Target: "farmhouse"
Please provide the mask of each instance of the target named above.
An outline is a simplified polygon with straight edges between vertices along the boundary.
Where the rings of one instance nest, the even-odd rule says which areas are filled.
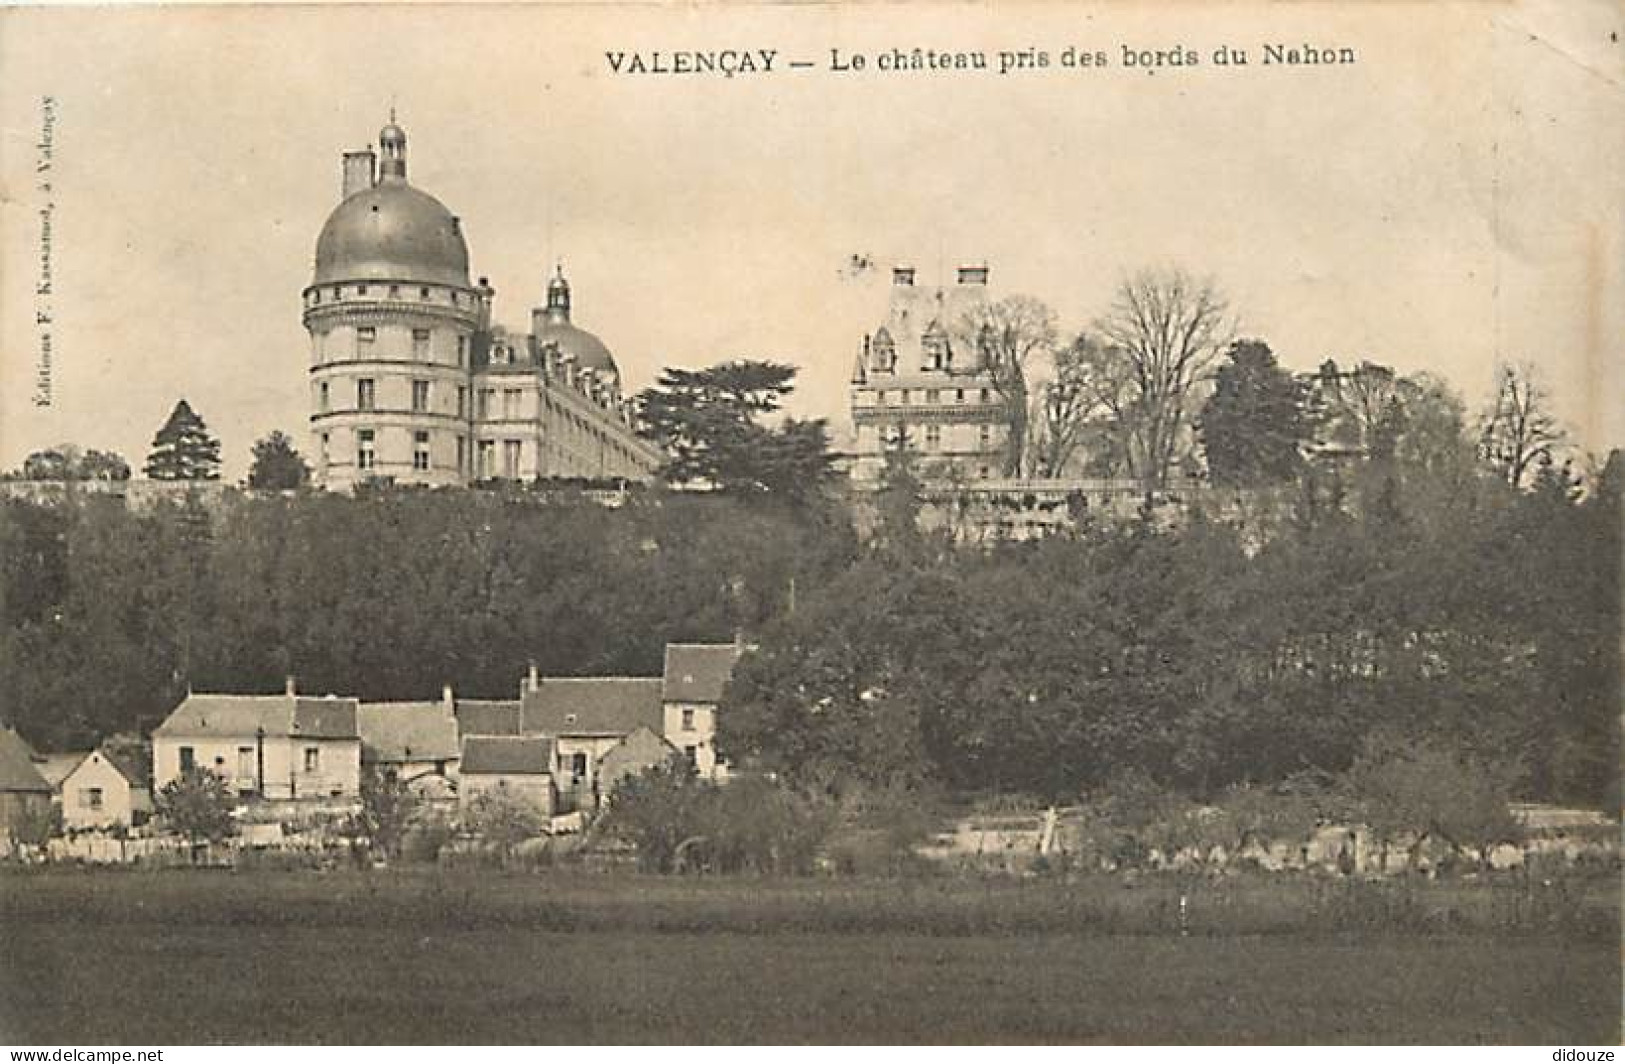
[[[482,795],[490,792],[507,793],[531,803],[541,815],[550,817],[556,809],[554,779],[555,745],[552,739],[544,736],[512,737],[469,736],[463,740],[461,752],[461,778],[459,801],[464,810]]]
[[[0,729],[0,832],[5,851],[9,852],[18,842],[30,840],[36,828],[50,814],[52,788],[36,769],[32,750],[22,738],[8,729]]]
[[[357,724],[361,745],[361,762],[364,767],[404,782],[426,796],[443,794],[453,786],[458,774],[461,754],[454,696],[449,686],[443,690],[441,701],[419,702],[361,702],[357,708]]]
[[[607,677],[537,679],[533,674],[527,681],[521,706],[521,727],[526,736],[551,736],[554,741],[560,811],[595,808],[599,798],[598,772],[599,760],[626,737],[641,727],[658,734],[663,728],[662,680],[655,678]]]
[[[725,778],[728,770],[716,757],[715,744],[717,706],[744,647],[735,643],[723,644],[667,644],[662,679],[663,735],[668,742],[682,752],[701,777],[709,779]]]
[[[145,822],[153,812],[149,764],[139,751],[109,743],[82,756],[76,766],[61,780],[60,791],[63,827],[70,829],[99,829],[135,826]]]
[[[298,695],[291,680],[283,695],[189,694],[153,734],[154,786],[159,790],[191,768],[202,768],[221,776],[236,794],[279,800],[354,798],[358,795],[361,752],[357,722],[358,700],[333,696],[315,698]]]

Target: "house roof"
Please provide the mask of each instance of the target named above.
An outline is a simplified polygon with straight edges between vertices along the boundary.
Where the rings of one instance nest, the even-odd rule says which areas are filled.
[[[607,768],[614,766],[642,767],[655,764],[663,760],[679,756],[677,748],[663,737],[645,726],[640,726],[599,757],[600,764]]]
[[[720,703],[723,690],[743,649],[739,644],[667,644],[665,651],[663,699],[668,702]]]
[[[392,763],[414,761],[448,761],[459,757],[458,722],[443,702],[362,702],[357,708],[357,724],[362,744],[362,760],[367,763]]]
[[[546,736],[471,736],[463,740],[460,772],[464,776],[486,774],[521,775],[551,775],[554,756],[554,739]]]
[[[108,743],[98,749],[103,758],[119,772],[131,786],[141,788],[150,786],[151,774],[150,762],[140,752],[127,748],[114,747]]]
[[[59,789],[65,779],[73,773],[91,752],[87,750],[53,754],[35,755],[35,768],[39,773],[54,790]]]
[[[0,729],[0,791],[11,792],[38,792],[48,794],[54,789],[37,770],[32,750],[22,738],[8,729]]]
[[[662,680],[655,678],[592,677],[588,678],[545,678],[535,690],[525,690],[521,708],[521,721],[524,733],[560,736],[625,736],[643,725],[658,733],[663,730]]]
[[[520,703],[515,700],[459,700],[455,704],[456,719],[462,735],[499,736],[517,736],[521,733],[520,722]]]
[[[305,738],[357,738],[357,700],[353,698],[310,698],[286,695],[238,695],[193,693],[189,695],[154,732],[154,736],[209,737],[252,737],[262,728],[266,735]]]

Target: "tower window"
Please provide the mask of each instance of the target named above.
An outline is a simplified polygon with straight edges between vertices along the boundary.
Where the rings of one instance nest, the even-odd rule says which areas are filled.
[[[426,300],[430,298],[430,289],[426,286],[424,286],[419,288],[419,299]]]
[[[467,350],[467,337],[460,334],[457,338],[456,350],[457,364],[460,368],[465,365]]]
[[[367,285],[358,285],[356,291],[358,296],[366,296],[370,290]]]
[[[483,388],[477,392],[477,419],[484,420],[489,418],[491,404],[495,394],[495,389]]]
[[[941,441],[941,431],[940,426],[934,424],[926,426],[925,435],[925,446],[927,450],[934,451],[940,449]]]
[[[459,434],[455,439],[455,459],[458,476],[466,475],[467,450],[465,437]]]
[[[330,407],[330,386],[328,381],[323,381],[318,384],[318,407],[319,411],[324,413],[329,411]]]
[[[334,286],[332,294],[334,300],[342,300],[342,286]]]
[[[477,443],[478,471],[479,479],[490,479],[494,474],[494,441],[482,440]]]
[[[356,335],[358,354],[363,351],[369,351],[377,339],[377,329],[372,326],[362,326],[357,328]]]
[[[522,389],[505,389],[503,395],[503,415],[505,419],[513,420],[521,417]]]
[[[375,409],[375,381],[370,378],[362,378],[357,380],[357,410],[368,411]]]
[[[400,290],[398,285],[390,285],[388,289],[388,295],[390,299],[398,299],[400,295]]]
[[[965,390],[961,388],[955,390],[955,403],[962,404],[965,400]]]
[[[467,386],[459,385],[457,388],[457,401],[456,408],[457,416],[461,418],[468,416],[467,404],[468,390]]]
[[[925,393],[924,402],[929,405],[934,405],[938,403],[940,399],[939,391],[935,389],[928,389]]]
[[[992,398],[991,391],[985,388],[980,390],[980,402],[984,404],[991,402]]]
[[[311,297],[311,302],[318,305],[321,301],[321,293],[319,288],[312,290]]]
[[[426,472],[430,467],[430,434],[426,431],[416,431],[414,437],[413,469]]]
[[[425,359],[429,356],[431,335],[429,329],[412,329],[412,347],[414,358]]]
[[[370,429],[363,429],[357,431],[357,467],[362,470],[372,470],[375,466],[375,431]]]
[[[979,427],[979,445],[981,449],[985,450],[989,448],[991,444],[991,428],[987,425],[983,425]]]
[[[413,380],[412,385],[412,411],[418,413],[428,412],[430,403],[430,382],[426,380]]]
[[[515,440],[506,440],[504,444],[504,476],[510,479],[518,479],[521,453],[521,441]]]
[[[319,464],[322,470],[326,469],[329,463],[330,457],[330,435],[324,432],[319,435]]]

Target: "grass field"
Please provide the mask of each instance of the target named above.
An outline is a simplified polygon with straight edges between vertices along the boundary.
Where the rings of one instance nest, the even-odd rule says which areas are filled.
[[[1620,969],[1616,895],[1609,880],[1567,893],[1562,905],[1529,911],[1514,893],[1466,883],[1355,893],[1314,883],[1258,880],[1225,885],[987,880],[705,880],[571,873],[520,876],[419,872],[308,874],[53,872],[0,875],[0,1040],[29,1044],[144,1043],[955,1042],[992,1041],[1611,1043],[1620,1039]],[[1189,894],[1188,935],[1178,933],[1177,893]]]

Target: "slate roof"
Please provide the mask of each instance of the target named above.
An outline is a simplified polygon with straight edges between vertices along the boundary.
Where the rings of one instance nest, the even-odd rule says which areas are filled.
[[[362,702],[357,708],[357,723],[362,745],[363,763],[401,763],[411,761],[449,761],[459,757],[458,722],[443,702]]]
[[[0,729],[0,792],[34,792],[51,794],[52,788],[36,768],[33,751],[21,737],[8,729]]]
[[[63,782],[89,755],[90,751],[82,750],[65,753],[37,755],[35,759],[35,768],[54,790],[60,789]]]
[[[742,650],[741,645],[730,644],[668,644],[665,650],[663,699],[669,702],[718,703]]]
[[[525,690],[521,708],[521,723],[525,734],[561,736],[625,736],[642,725],[657,733],[663,732],[664,713],[662,698],[663,681],[656,678],[591,677],[587,678],[544,678],[537,690]]]
[[[312,698],[285,695],[237,695],[193,693],[189,695],[154,732],[154,736],[207,737],[252,737],[261,727],[267,735],[309,738],[357,738],[357,700],[353,698]]]
[[[104,759],[118,771],[133,788],[148,788],[151,782],[151,766],[146,757],[134,750],[104,744],[99,750]]]
[[[455,704],[456,720],[463,736],[517,736],[521,734],[520,721],[520,703],[515,700],[458,700]]]
[[[546,736],[511,737],[507,736],[471,736],[463,740],[460,772],[464,776],[487,774],[520,775],[551,775],[554,757],[554,740]]]

